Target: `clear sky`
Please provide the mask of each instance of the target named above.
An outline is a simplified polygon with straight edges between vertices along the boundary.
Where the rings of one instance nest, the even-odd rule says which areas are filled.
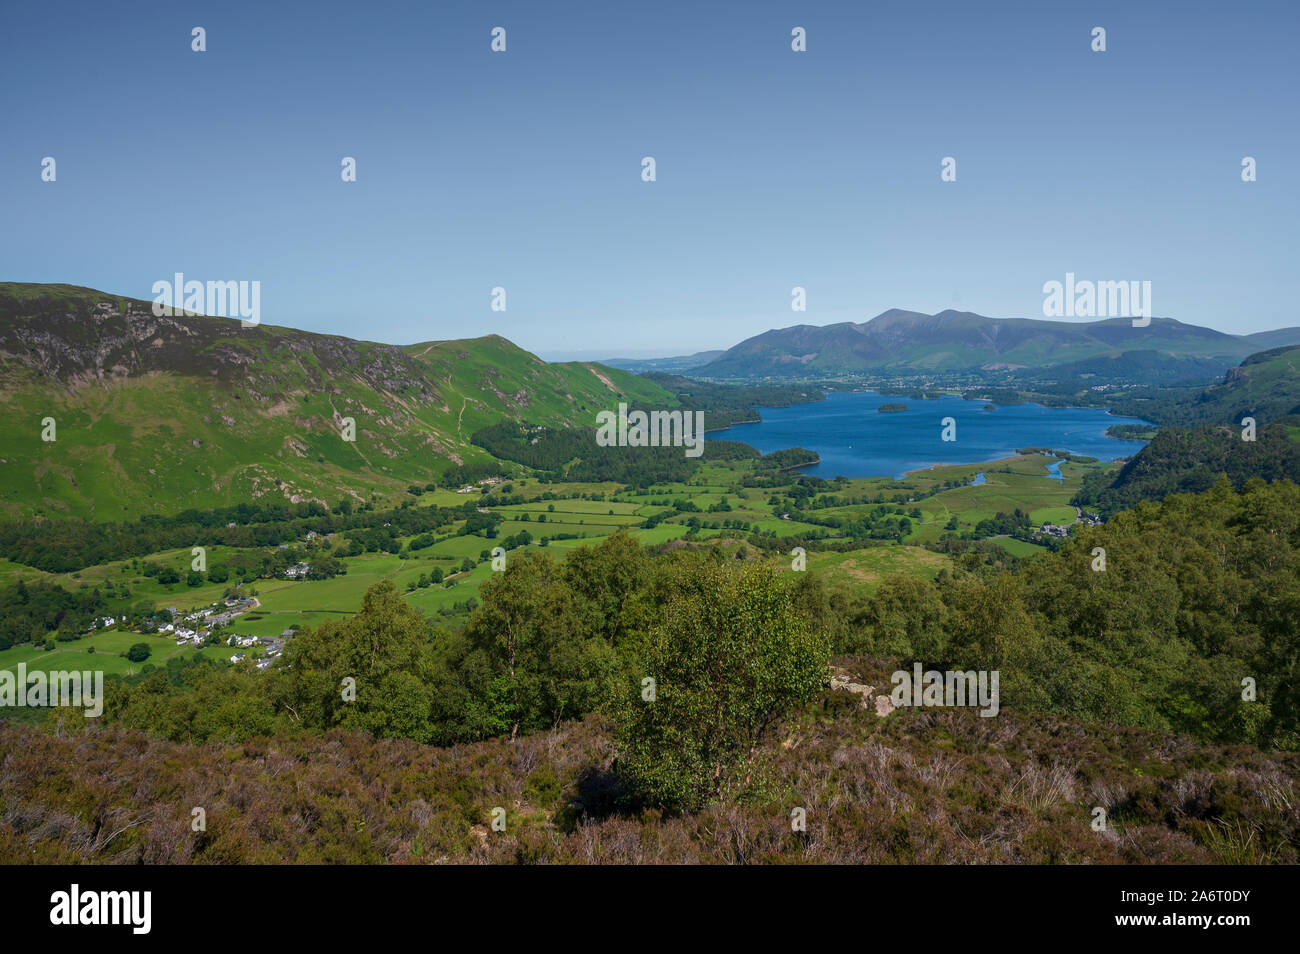
[[[1300,323],[1295,306],[1300,185],[1300,3],[1290,2],[833,2],[309,2],[10,2],[0,5],[0,280],[67,282],[150,299],[152,284],[181,270],[188,279],[261,281],[262,321],[395,343],[499,333],[548,358],[667,355],[728,346],[772,327],[865,320],[891,307],[930,312],[953,308],[1001,317],[1042,317],[1043,284],[1073,271],[1080,279],[1151,281],[1154,313],[1239,334]],[[790,289],[807,288],[807,312],[791,312]],[[356,157],[358,182],[341,181],[342,157]],[[1257,159],[1258,182],[1241,181],[1242,157]],[[641,157],[656,158],[657,182],[641,181]],[[957,182],[940,181],[940,161],[957,159]],[[1107,52],[1090,50],[1092,27],[1106,28]],[[506,288],[507,312],[490,310],[492,287]],[[807,52],[790,50],[794,26],[807,29]],[[57,181],[40,181],[44,156],[57,159]],[[193,26],[205,27],[207,52],[191,51]],[[506,52],[490,51],[494,26],[506,28]]]

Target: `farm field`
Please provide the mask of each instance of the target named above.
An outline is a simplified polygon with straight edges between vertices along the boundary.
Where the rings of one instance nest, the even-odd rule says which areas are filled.
[[[920,543],[938,541],[950,519],[956,517],[959,530],[969,530],[982,520],[994,518],[998,512],[1011,513],[1017,508],[1028,513],[1032,524],[1038,526],[1044,523],[1072,523],[1077,515],[1069,501],[1080,488],[1083,475],[1100,465],[1064,463],[1061,468],[1064,481],[1047,476],[1046,465],[1053,459],[1042,455],[1026,455],[984,465],[985,470],[970,466],[922,472],[910,476],[933,485],[939,477],[974,477],[978,472],[985,475],[985,483],[966,485],[943,491],[916,504],[922,513],[921,521],[907,541]]]
[[[540,549],[561,561],[577,547],[593,545],[622,529],[647,547],[685,539],[719,544],[731,553],[757,538],[803,540],[808,571],[872,591],[890,574],[932,578],[950,564],[947,556],[925,548],[946,536],[971,531],[979,522],[1020,508],[1034,523],[1073,523],[1076,511],[1068,502],[1094,464],[1062,463],[1062,480],[1047,476],[1050,457],[1032,453],[989,463],[920,470],[901,479],[869,478],[809,482],[815,497],[802,490],[799,474],[782,475],[784,481],[745,487],[752,468],[744,463],[707,465],[691,483],[670,483],[637,490],[610,483],[548,483],[519,479],[509,482],[513,503],[496,505],[492,494],[474,496],[441,490],[423,493],[406,506],[464,506],[468,500],[494,519],[492,532],[465,533],[465,516],[431,534],[432,544],[411,551],[412,536],[397,537],[392,548],[403,552],[371,552],[339,558],[347,571],[326,579],[236,579],[187,585],[193,551],[182,547],[62,574],[52,574],[0,559],[0,584],[52,582],[76,594],[100,590],[112,617],[144,605],[187,612],[217,603],[233,593],[256,597],[259,605],[230,622],[227,635],[269,637],[353,615],[370,585],[390,579],[410,604],[434,619],[465,618],[491,571],[491,550],[504,544],[511,554]],[[53,651],[27,644],[0,651],[0,669],[21,663],[58,668],[93,657],[97,668],[124,674],[139,667],[119,655],[140,640],[156,646],[147,664],[160,665],[181,653],[227,658],[240,650],[228,647],[178,648],[171,638],[112,630],[57,643]],[[844,552],[818,548],[819,539],[844,540],[844,526],[889,515],[908,522]],[[266,552],[213,545],[205,550],[208,566],[238,564]],[[990,541],[1016,558],[1031,558],[1046,547],[999,535]],[[174,568],[182,581],[165,584],[143,573],[146,563]],[[774,565],[787,565],[790,547],[778,545],[767,552]]]
[[[1014,556],[1022,558],[1032,556],[1046,552],[1046,548],[1026,541],[1008,537],[993,537],[991,542],[1001,547]]]
[[[140,671],[145,664],[160,666],[173,658],[182,658],[200,654],[210,658],[229,659],[232,655],[248,651],[226,646],[179,647],[173,638],[115,630],[106,630],[73,640],[56,642],[54,650],[26,644],[0,651],[0,670],[15,671],[19,663],[26,663],[27,672],[61,670],[102,671],[106,674],[131,675]],[[143,663],[132,662],[121,655],[130,647],[143,642],[151,647],[151,656]]]

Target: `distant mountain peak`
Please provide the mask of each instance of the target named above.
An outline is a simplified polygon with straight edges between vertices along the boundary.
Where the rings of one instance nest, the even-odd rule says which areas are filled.
[[[715,378],[824,377],[859,373],[962,372],[1001,368],[1047,368],[1135,350],[1148,351],[1174,359],[1217,362],[1224,370],[1259,349],[1262,342],[1275,345],[1300,342],[1300,329],[1288,329],[1251,336],[1237,336],[1159,316],[1140,327],[1127,317],[1086,320],[1027,318],[993,318],[969,311],[946,309],[934,315],[893,307],[862,323],[841,322],[822,326],[801,324],[771,330],[744,340],[697,370],[698,375]]]

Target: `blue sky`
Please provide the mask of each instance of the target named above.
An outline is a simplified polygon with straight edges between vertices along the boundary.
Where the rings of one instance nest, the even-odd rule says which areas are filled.
[[[152,284],[182,270],[188,279],[261,281],[263,322],[397,343],[499,333],[546,357],[669,355],[727,346],[772,327],[865,320],[892,306],[928,312],[952,308],[1001,317],[1042,317],[1043,283],[1073,272],[1081,279],[1151,281],[1154,313],[1239,334],[1300,323],[1295,308],[1300,5],[1288,2],[616,3],[64,3],[53,1],[0,8],[0,209],[0,280],[70,282],[150,299]],[[807,28],[807,53],[790,51],[791,27]],[[1241,182],[1241,157],[1256,157],[1259,181]],[[342,157],[357,158],[358,182],[340,181]],[[957,158],[957,182],[940,182],[942,157]],[[807,288],[808,311],[791,312],[790,289]],[[1107,53],[1090,51],[1092,27],[1107,29]],[[507,52],[490,51],[492,27],[507,28]],[[207,52],[191,52],[191,27],[207,29]],[[40,181],[42,157],[56,157],[57,182]],[[492,287],[506,288],[508,311],[489,310]],[[656,158],[657,182],[641,181],[641,158]]]

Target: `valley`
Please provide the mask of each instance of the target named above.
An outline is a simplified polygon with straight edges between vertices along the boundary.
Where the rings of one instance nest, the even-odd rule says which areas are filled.
[[[1123,380],[1146,366],[1206,369],[1205,358],[1077,358],[1062,380],[998,368],[868,379],[729,382],[682,377],[668,361],[640,375],[588,362],[548,364],[496,335],[399,347],[194,316],[156,318],[139,302],[79,287],[0,285],[0,410],[13,422],[0,439],[0,672],[105,674],[104,715],[94,726],[66,708],[5,707],[0,738],[54,756],[66,737],[143,751],[165,763],[148,774],[190,788],[200,777],[171,776],[168,763],[221,757],[261,788],[275,784],[264,761],[290,749],[314,759],[337,739],[397,787],[393,745],[452,754],[418,786],[430,817],[416,825],[353,792],[311,795],[307,815],[361,819],[344,824],[269,806],[262,822],[226,819],[215,839],[176,843],[163,823],[123,837],[110,856],[79,835],[52,838],[0,824],[0,848],[65,860],[322,860],[415,862],[423,859],[614,860],[627,854],[583,845],[633,824],[680,840],[653,860],[871,860],[1276,862],[1294,859],[1296,838],[1268,789],[1237,796],[1243,777],[1224,745],[1255,747],[1250,778],[1271,787],[1291,785],[1296,732],[1288,663],[1295,634],[1278,602],[1295,586],[1300,387],[1293,345],[1252,354],[1219,377],[1180,386]],[[647,677],[703,700],[761,677],[786,680],[752,725],[770,726],[697,763],[678,765],[682,725],[705,752],[722,724],[677,706],[670,735],[635,700]],[[996,722],[1025,737],[1011,765],[976,713],[899,711],[882,692],[892,668],[922,666],[1001,673]],[[721,812],[742,829],[781,814],[812,785],[830,785],[833,818],[864,836],[809,849],[772,841],[756,855],[717,854],[695,828]],[[885,791],[895,773],[925,798],[898,803],[964,817],[962,829],[894,834],[857,790]],[[626,415],[693,420],[694,447],[595,439],[597,422]],[[1143,788],[1154,759],[1179,786],[1211,785],[1212,822],[1168,820],[1178,797]],[[887,747],[890,769],[842,771],[823,739]],[[124,806],[125,790],[61,764],[59,790]],[[35,785],[36,763],[22,763],[28,817],[77,811]],[[515,801],[516,825],[499,843],[486,840],[487,802],[507,791]],[[1100,801],[1129,839],[1123,846],[1090,838],[1086,808]],[[983,789],[942,759],[952,739],[988,767]],[[552,754],[525,772],[522,790],[497,776],[548,738]],[[963,832],[992,824],[992,811],[1016,813],[1017,824],[975,845]],[[1258,673],[1262,701],[1240,699],[1238,672]],[[143,784],[150,817],[169,817],[162,791]],[[273,832],[285,824],[308,833],[289,846]],[[219,818],[242,796],[212,795]],[[1163,745],[1188,754],[1171,763],[1151,755]]]
[[[16,666],[59,668],[68,653],[122,653],[124,634],[134,633],[154,647],[153,665],[197,655],[226,660],[240,651],[223,643],[232,637],[274,638],[289,630],[354,615],[371,584],[390,580],[411,606],[444,624],[464,620],[478,601],[480,585],[493,574],[493,548],[506,544],[508,562],[527,552],[545,552],[562,561],[575,547],[592,546],[621,531],[648,547],[720,547],[730,559],[740,556],[788,568],[792,546],[804,546],[810,572],[851,581],[869,592],[885,577],[901,573],[931,579],[951,562],[937,547],[944,540],[979,535],[1015,559],[1046,551],[1053,541],[1033,533],[1045,523],[1074,523],[1071,501],[1086,474],[1115,468],[1101,463],[1062,462],[1062,481],[1047,479],[1051,457],[1036,453],[980,464],[925,469],[904,478],[810,479],[796,473],[756,477],[754,463],[710,464],[689,481],[636,489],[612,483],[544,483],[534,478],[502,478],[502,483],[477,485],[470,495],[446,488],[420,494],[405,507],[461,508],[467,498],[492,521],[476,531],[466,528],[471,518],[460,514],[435,533],[388,537],[376,551],[338,556],[345,571],[328,579],[247,578],[246,583],[226,575],[232,563],[252,565],[275,550],[205,545],[206,559],[216,572],[188,582],[192,548],[169,549],[62,573],[44,572],[6,560],[0,563],[0,585],[52,583],[76,594],[103,592],[102,615],[133,620],[56,644],[52,651],[29,646],[0,649],[0,669]],[[259,605],[219,631],[221,639],[199,649],[175,647],[173,639],[142,630],[143,611],[175,608],[180,616],[236,596],[255,596]],[[346,533],[323,536],[288,543],[295,560],[323,552],[346,553]],[[1027,518],[1021,538],[990,532],[987,523],[1020,510]],[[177,582],[163,583],[140,572],[146,564],[175,569]],[[119,663],[114,669],[127,675],[141,668]]]

